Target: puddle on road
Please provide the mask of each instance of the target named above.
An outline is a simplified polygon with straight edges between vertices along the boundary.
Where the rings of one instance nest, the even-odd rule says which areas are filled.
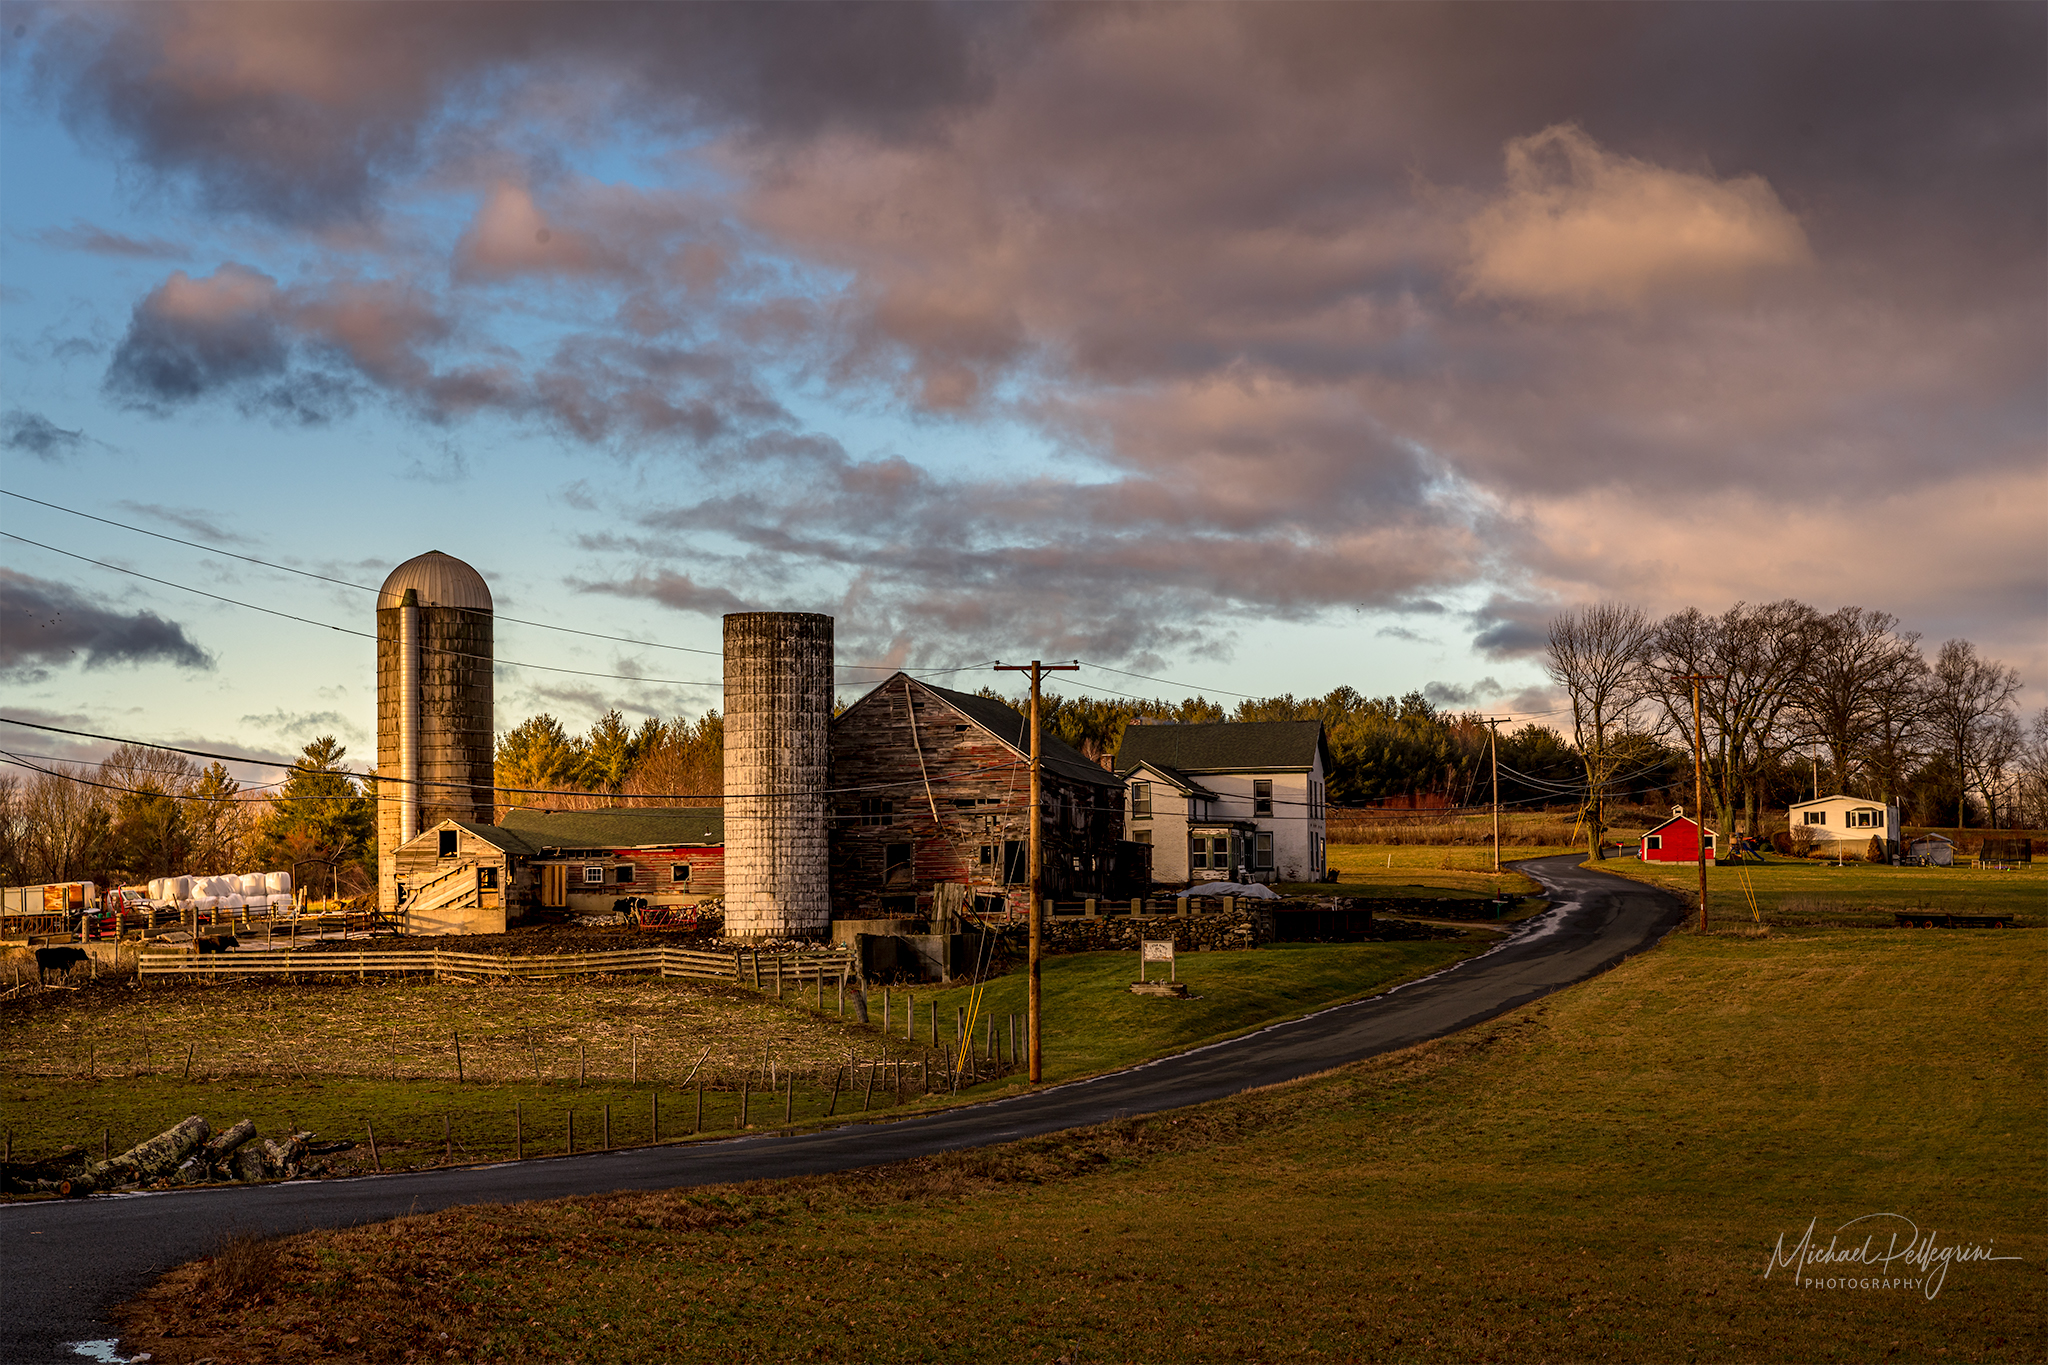
[[[74,1353],[87,1359],[107,1365],[139,1365],[152,1359],[152,1355],[146,1352],[130,1357],[118,1354],[118,1341],[114,1339],[96,1340],[66,1343]]]

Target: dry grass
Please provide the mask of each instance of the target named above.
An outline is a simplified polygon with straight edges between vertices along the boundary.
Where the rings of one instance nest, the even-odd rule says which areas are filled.
[[[827,989],[824,1013],[796,1008],[793,990],[782,1005],[749,990],[683,979],[625,976],[461,985],[414,978],[288,983],[261,978],[229,983],[134,984],[105,982],[90,992],[32,992],[0,1002],[0,1075],[182,1075],[190,1047],[192,1077],[285,1076],[306,1079],[347,1076],[403,1080],[454,1080],[456,1035],[460,1034],[464,1077],[482,1083],[634,1078],[644,1082],[677,1082],[709,1047],[705,1066],[713,1075],[753,1067],[770,1047],[783,1066],[820,1069],[843,1063],[847,1044],[835,990]]]
[[[177,1269],[119,1312],[124,1347],[165,1361],[914,1360],[2039,1360],[2048,1356],[2048,1235],[2043,1234],[2043,957],[2027,934],[1957,938],[1812,930],[1760,939],[1682,936],[1584,986],[1448,1040],[1213,1105],[1008,1146],[815,1179],[446,1212],[284,1242],[274,1289],[230,1311],[204,1302],[202,1266]],[[1940,1294],[1814,1291],[1763,1274],[1775,1237],[1887,1210],[2021,1260],[1955,1267]]]

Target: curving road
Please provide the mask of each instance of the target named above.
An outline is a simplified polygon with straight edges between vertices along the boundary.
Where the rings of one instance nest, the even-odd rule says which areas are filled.
[[[73,1343],[109,1339],[106,1312],[175,1264],[206,1254],[224,1231],[250,1229],[281,1233],[359,1223],[468,1203],[502,1203],[626,1189],[667,1188],[827,1172],[1005,1141],[1213,1100],[1451,1034],[1586,979],[1655,944],[1685,913],[1678,900],[1646,886],[1578,867],[1577,854],[1517,864],[1544,884],[1557,904],[1483,954],[1389,992],[1125,1071],[1005,1099],[892,1122],[855,1124],[815,1133],[754,1137],[359,1179],[224,1187],[0,1207],[0,1362],[80,1361]]]

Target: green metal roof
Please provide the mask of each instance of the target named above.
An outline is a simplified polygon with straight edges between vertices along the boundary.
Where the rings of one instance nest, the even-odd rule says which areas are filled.
[[[1290,721],[1128,725],[1114,762],[1117,773],[1126,773],[1140,761],[1167,765],[1185,774],[1311,769],[1319,748],[1323,753],[1326,772],[1330,765],[1321,721]]]
[[[537,851],[512,830],[496,826],[456,820],[446,821],[505,852],[522,855],[530,855]]]
[[[535,851],[550,849],[616,849],[677,846],[708,846],[724,844],[723,808],[676,808],[626,807],[548,812],[537,808],[515,807],[506,812],[498,827],[520,838]]]

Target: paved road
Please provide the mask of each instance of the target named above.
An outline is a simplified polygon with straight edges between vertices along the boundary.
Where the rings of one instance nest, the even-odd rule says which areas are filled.
[[[1115,1074],[931,1115],[790,1136],[769,1136],[369,1178],[114,1196],[0,1207],[0,1362],[80,1361],[71,1343],[109,1338],[105,1313],[171,1266],[204,1253],[230,1228],[283,1232],[354,1224],[462,1204],[540,1199],[621,1189],[667,1188],[826,1172],[1006,1141],[1216,1099],[1454,1033],[1592,976],[1653,944],[1684,915],[1676,899],[1639,884],[1581,869],[1571,855],[1520,864],[1547,887],[1558,904],[1483,954],[1379,996]]]

